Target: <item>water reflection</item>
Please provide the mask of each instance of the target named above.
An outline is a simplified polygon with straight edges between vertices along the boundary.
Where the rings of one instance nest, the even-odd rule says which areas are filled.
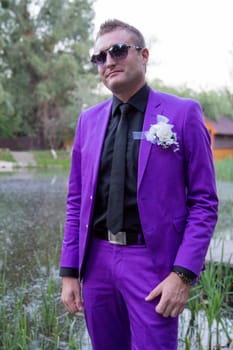
[[[48,257],[56,253],[56,249],[60,244],[62,237],[62,231],[65,215],[65,207],[67,176],[67,173],[57,173],[56,175],[49,173],[27,172],[18,172],[11,175],[3,174],[0,177],[0,256],[2,260],[5,252],[7,255],[7,280],[13,284],[17,284],[22,278],[29,282],[37,277],[39,273],[36,256],[37,256],[43,269],[43,262],[47,261]]]

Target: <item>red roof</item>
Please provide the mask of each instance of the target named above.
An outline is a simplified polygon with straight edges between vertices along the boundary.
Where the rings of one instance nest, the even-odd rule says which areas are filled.
[[[228,117],[224,116],[220,116],[219,120],[218,121],[214,121],[209,119],[207,119],[209,124],[215,129],[216,133],[216,134],[227,135],[233,135],[233,120],[232,120]]]

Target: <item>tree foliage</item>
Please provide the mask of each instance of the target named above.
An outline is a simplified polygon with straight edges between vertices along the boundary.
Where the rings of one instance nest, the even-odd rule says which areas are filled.
[[[93,18],[94,20],[93,4],[94,0],[0,0],[0,136],[29,135],[35,135],[48,141],[51,147],[56,148],[64,137],[74,131],[76,120],[82,108],[104,99],[104,95],[98,92],[98,82],[96,76],[96,71],[89,62],[89,53],[92,46]],[[197,98],[202,105],[205,115],[212,119],[217,119],[221,113],[233,117],[233,96],[229,90],[203,92],[198,93],[186,88],[173,88],[165,85],[160,81],[151,82],[152,87],[187,97]]]
[[[184,86],[182,87],[178,87],[166,86],[162,81],[158,80],[154,80],[151,84],[155,89],[174,94],[183,97],[187,97],[195,99],[199,101],[203,109],[204,115],[208,118],[214,120],[218,120],[221,115],[226,115],[233,119],[233,95],[229,89],[225,88],[221,90],[203,91],[198,92]]]
[[[29,135],[36,134],[48,140],[51,127],[64,132],[74,125],[74,121],[82,108],[83,104],[87,104],[91,96],[91,90],[95,87],[96,83],[89,60],[89,51],[92,44],[91,37],[93,27],[92,23],[94,15],[92,8],[93,0],[1,0],[0,9],[0,123],[6,125],[10,119],[12,128],[6,132],[0,128],[0,135],[7,134]],[[89,82],[85,96],[81,95],[77,98],[77,91],[81,90],[84,85],[83,80],[88,78]]]

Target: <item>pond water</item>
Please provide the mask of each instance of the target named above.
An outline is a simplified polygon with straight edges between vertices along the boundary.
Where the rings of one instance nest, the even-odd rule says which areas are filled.
[[[41,267],[49,255],[54,253],[61,241],[63,224],[65,215],[65,202],[66,194],[67,174],[63,173],[56,173],[58,174],[29,172],[23,171],[7,175],[5,174],[0,176],[0,258],[1,260],[6,252],[8,259],[7,270],[7,279],[14,285],[19,283],[23,276],[27,281],[34,280],[40,272],[36,263],[36,256],[39,256]],[[3,263],[0,259],[0,264]]]
[[[7,264],[6,269],[7,283],[14,287],[20,286],[22,282],[26,280],[29,285],[34,283],[42,278],[46,276],[48,265],[48,257],[56,256],[55,260],[57,264],[53,267],[55,278],[59,279],[58,274],[58,258],[60,253],[60,247],[63,235],[63,227],[65,216],[65,206],[67,186],[68,174],[64,172],[42,172],[21,170],[17,172],[6,174],[0,174],[0,269],[4,262],[4,257],[7,253]],[[221,208],[222,214],[216,230],[217,234],[224,236],[224,232],[232,238],[232,226],[233,213],[232,209],[233,191],[232,183],[219,183],[218,185],[221,198]],[[85,349],[91,349],[83,343]],[[85,339],[88,338],[85,331]]]

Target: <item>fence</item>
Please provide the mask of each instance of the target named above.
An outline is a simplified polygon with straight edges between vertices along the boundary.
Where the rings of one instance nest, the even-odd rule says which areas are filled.
[[[35,150],[48,149],[49,147],[47,144],[38,137],[32,136],[21,136],[23,137],[4,138],[0,138],[0,148],[5,149],[9,149],[13,151],[18,151]]]

